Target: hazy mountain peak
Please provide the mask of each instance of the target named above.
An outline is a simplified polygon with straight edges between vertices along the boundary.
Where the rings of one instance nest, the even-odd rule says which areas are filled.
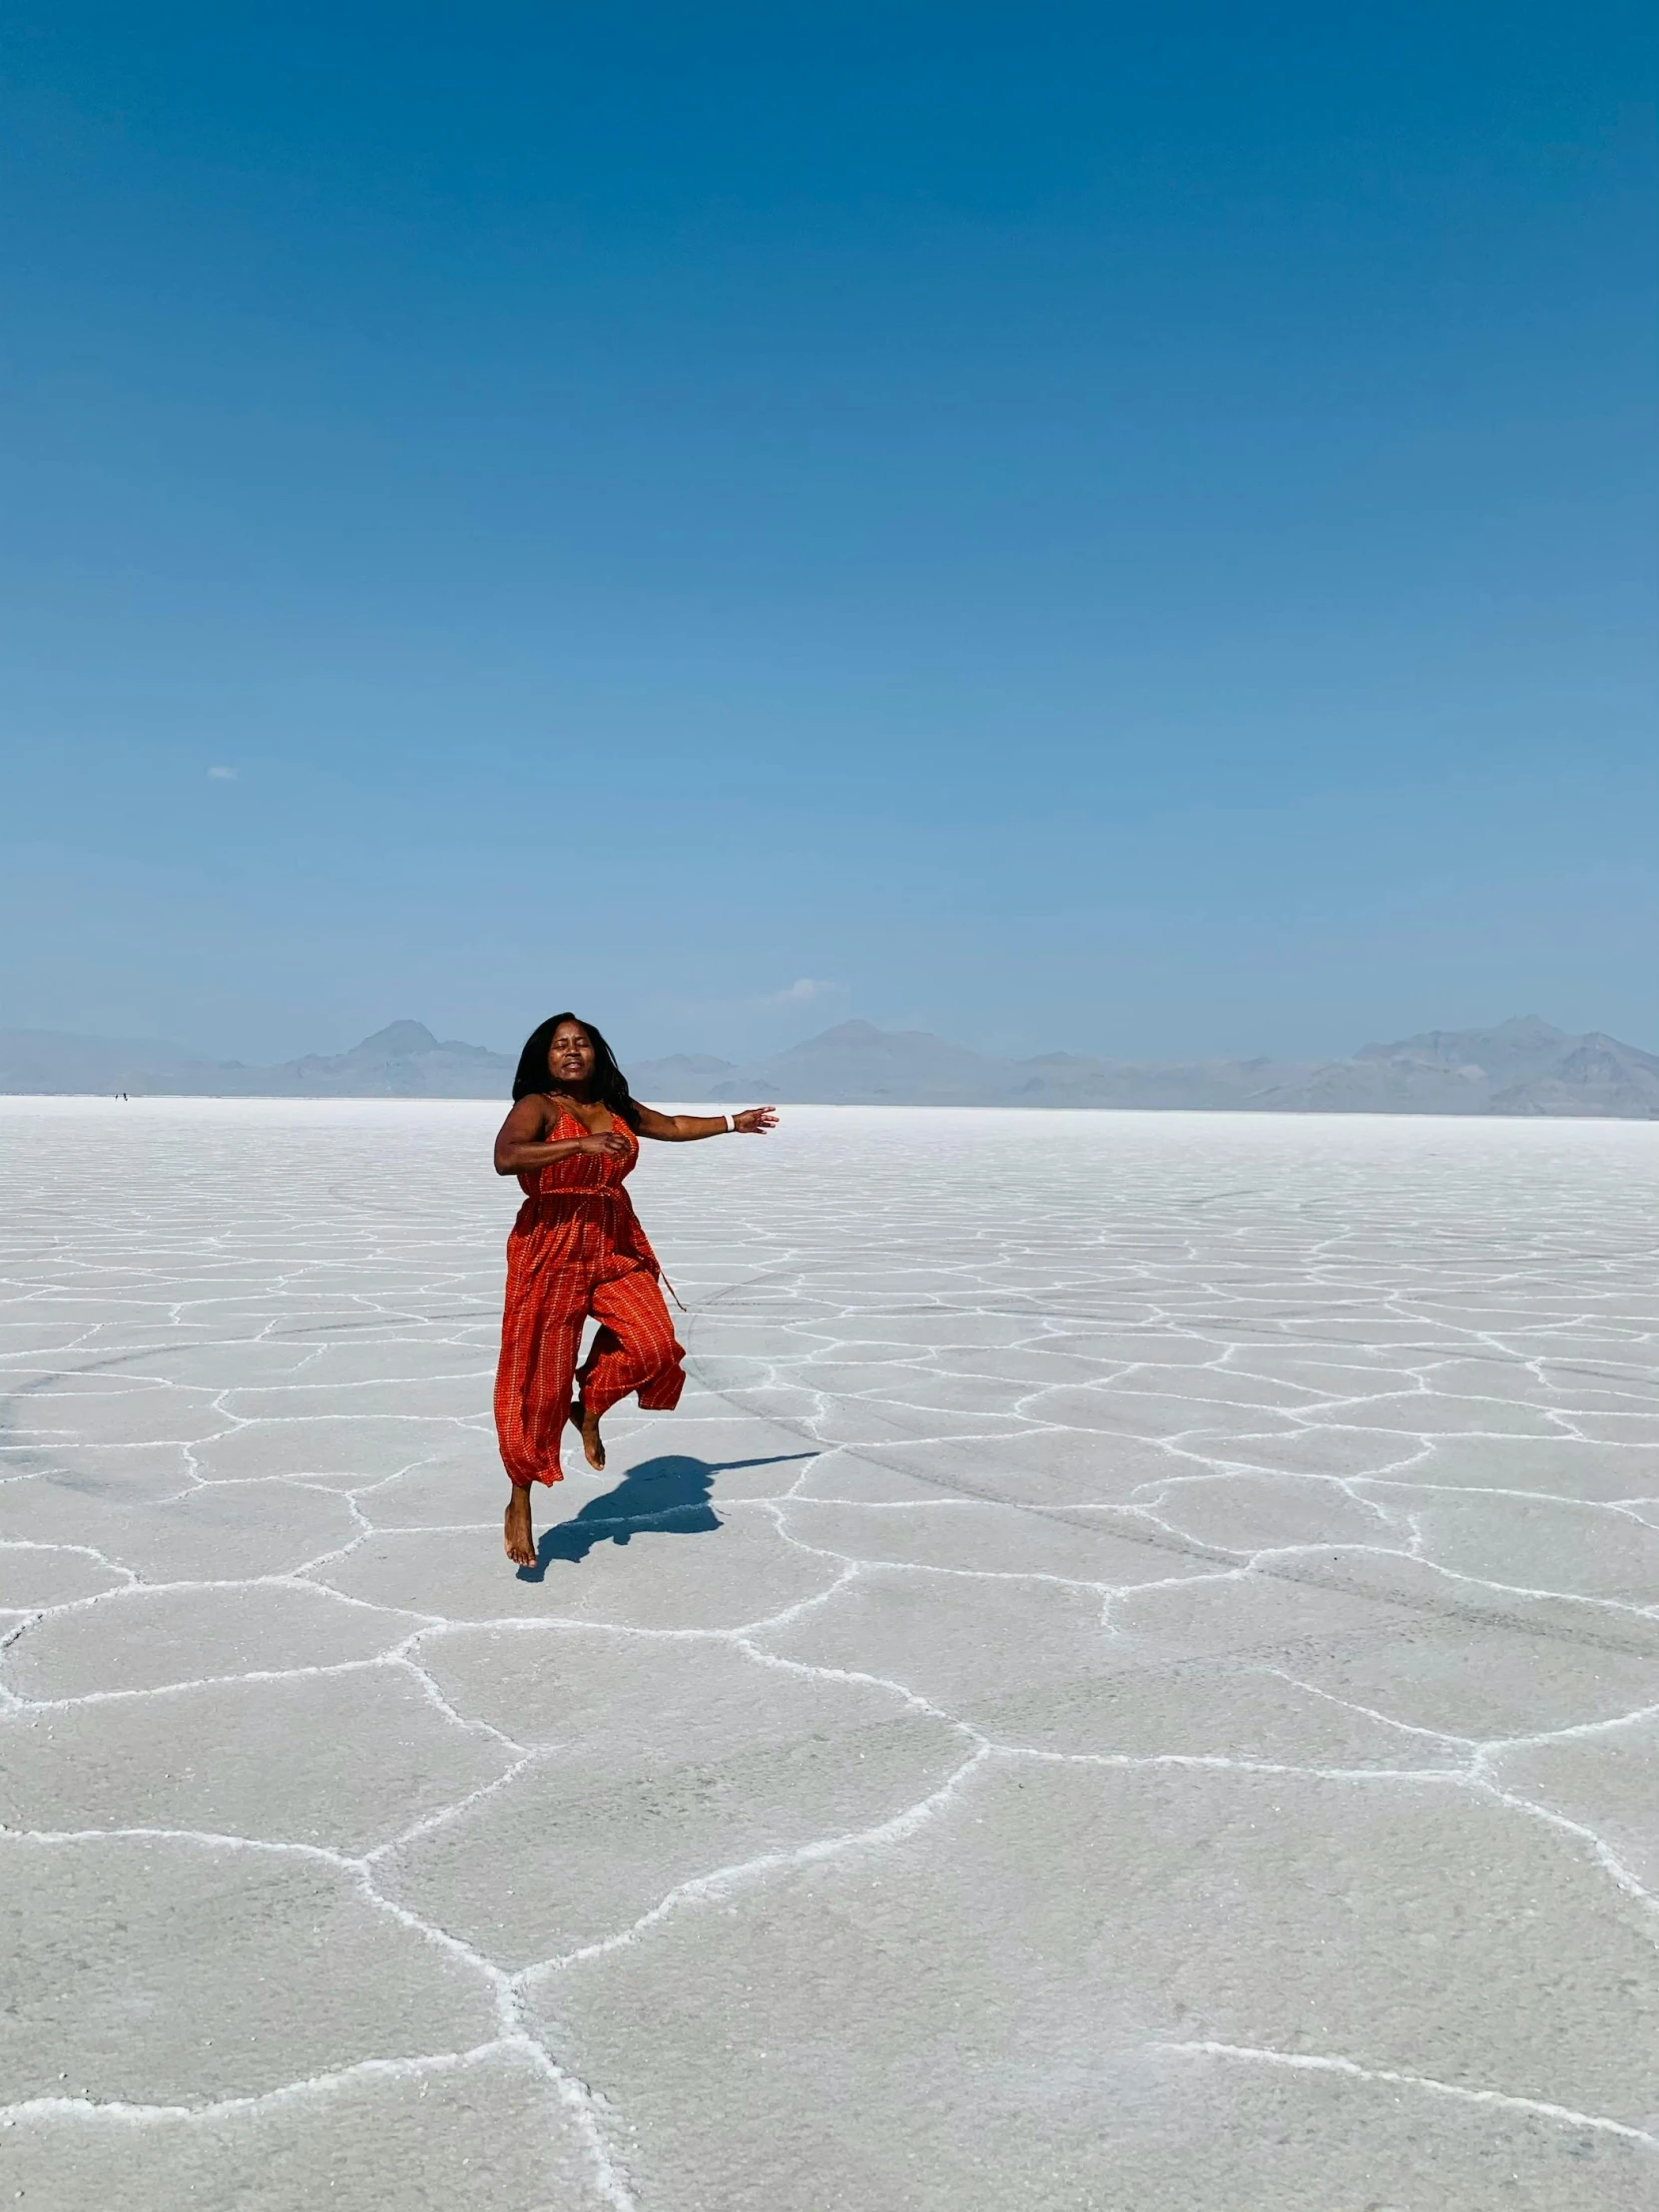
[[[424,1024],[411,1019],[395,1020],[381,1030],[362,1040],[352,1050],[359,1053],[377,1052],[393,1056],[403,1056],[438,1049],[438,1040]]]
[[[1388,1043],[1369,1042],[1353,1056],[1359,1062],[1416,1060],[1442,1067],[1473,1066],[1494,1074],[1518,1071],[1529,1064],[1535,1073],[1576,1039],[1536,1016],[1513,1017],[1490,1027],[1425,1031]]]
[[[860,1018],[851,1018],[835,1025],[788,1049],[792,1051],[815,1050],[826,1045],[866,1044],[872,1041],[884,1039],[901,1033],[881,1030],[877,1025]]]

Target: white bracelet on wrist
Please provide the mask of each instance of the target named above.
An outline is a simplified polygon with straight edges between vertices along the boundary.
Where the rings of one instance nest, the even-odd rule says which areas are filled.
[[[724,1115],[725,1127],[727,1133],[734,1133],[736,1126],[735,1120],[732,1114],[728,1112]]]

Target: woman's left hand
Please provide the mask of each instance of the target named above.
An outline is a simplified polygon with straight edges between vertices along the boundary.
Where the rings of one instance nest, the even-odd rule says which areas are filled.
[[[750,1134],[764,1134],[776,1127],[779,1118],[776,1109],[770,1106],[760,1106],[733,1115],[734,1132]]]

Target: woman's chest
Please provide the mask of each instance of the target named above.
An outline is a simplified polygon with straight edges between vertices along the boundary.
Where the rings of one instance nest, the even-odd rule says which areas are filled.
[[[588,1135],[605,1135],[621,1127],[616,1117],[607,1107],[566,1099],[557,1099],[551,1102],[551,1117],[547,1132],[548,1141],[561,1141]]]
[[[542,1191],[578,1189],[618,1185],[631,1171],[638,1157],[638,1142],[630,1128],[619,1118],[602,1109],[591,1118],[586,1111],[573,1111],[568,1102],[560,1102],[562,1108],[548,1135],[554,1142],[579,1143],[583,1138],[604,1137],[613,1140],[607,1144],[575,1151],[543,1169]]]

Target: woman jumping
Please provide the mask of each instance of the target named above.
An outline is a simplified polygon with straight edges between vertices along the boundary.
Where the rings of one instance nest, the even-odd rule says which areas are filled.
[[[667,1116],[635,1101],[600,1031],[566,1012],[539,1024],[523,1048],[513,1085],[513,1105],[494,1143],[497,1174],[517,1176],[527,1196],[508,1241],[508,1270],[494,1409],[501,1454],[513,1486],[505,1518],[505,1553],[517,1567],[535,1564],[529,1485],[562,1480],[559,1450],[566,1421],[579,1428],[587,1463],[597,1470],[606,1464],[599,1423],[606,1410],[633,1390],[647,1409],[673,1409],[684,1387],[683,1359],[659,1285],[661,1271],[622,1183],[637,1161],[639,1137],[682,1143],[731,1132],[765,1134],[778,1120],[771,1106],[713,1117]],[[582,1327],[590,1315],[601,1325],[581,1370],[575,1366]]]

